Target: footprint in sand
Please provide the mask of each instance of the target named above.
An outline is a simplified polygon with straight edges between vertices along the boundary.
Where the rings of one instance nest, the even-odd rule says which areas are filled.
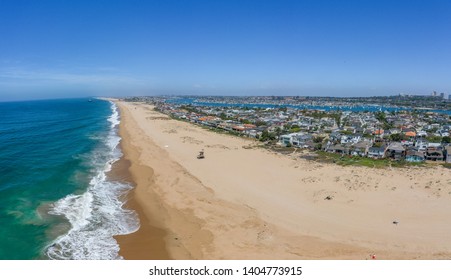
[[[173,129],[168,130],[162,131],[165,133],[170,134],[174,134],[178,133],[177,130]]]
[[[205,142],[196,139],[192,137],[186,136],[185,137],[181,137],[183,143],[187,143],[199,145]]]

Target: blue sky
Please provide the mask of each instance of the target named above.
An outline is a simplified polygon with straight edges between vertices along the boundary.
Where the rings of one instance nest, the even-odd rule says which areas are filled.
[[[110,1],[46,1],[0,0],[0,100],[101,95],[199,94],[258,95],[305,95],[350,96],[392,95],[400,93],[427,94],[434,90],[451,94],[451,1],[443,0],[406,1],[362,0],[347,1],[297,0],[239,0],[216,1],[210,0]]]

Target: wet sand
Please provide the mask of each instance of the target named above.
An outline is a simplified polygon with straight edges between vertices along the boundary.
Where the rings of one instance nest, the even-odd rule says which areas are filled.
[[[166,249],[164,240],[166,233],[163,229],[156,227],[151,219],[148,219],[139,203],[136,200],[136,187],[126,195],[128,196],[123,198],[126,202],[126,207],[137,212],[140,220],[140,229],[136,232],[126,235],[115,236],[115,238],[120,245],[120,250],[119,254],[126,259],[135,260],[166,260],[170,259],[169,253]],[[121,128],[120,133],[123,140],[121,140],[121,149],[125,155],[113,165],[112,170],[108,175],[111,179],[126,182],[134,187],[136,184],[131,173],[131,164],[126,155],[134,153],[126,142],[129,137],[122,135],[127,132]]]

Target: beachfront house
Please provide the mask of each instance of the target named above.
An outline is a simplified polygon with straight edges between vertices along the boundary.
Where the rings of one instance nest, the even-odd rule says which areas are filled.
[[[245,129],[246,128],[242,125],[236,125],[232,127],[232,130],[239,133],[244,133]]]
[[[426,160],[437,161],[443,161],[444,158],[443,153],[442,147],[431,147],[433,146],[429,147],[426,150],[425,156]]]
[[[385,156],[386,147],[387,146],[383,145],[378,147],[376,146],[370,147],[368,150],[367,156],[371,158],[378,159],[384,158]]]
[[[281,135],[279,139],[280,144],[284,146],[289,146],[302,147],[309,141],[311,141],[312,137],[310,134],[300,133],[290,133],[292,134]]]
[[[307,145],[308,147],[307,143],[312,140],[312,135],[308,134],[298,134],[294,136],[293,135],[292,141],[293,145],[299,147],[303,147]]]
[[[451,146],[447,146],[445,147],[446,159],[446,163],[451,163]]]
[[[345,145],[340,144],[332,145],[334,144],[327,146],[325,150],[326,152],[342,154],[347,155],[349,154],[349,148],[344,146]]]
[[[288,146],[292,145],[292,135],[290,134],[286,134],[288,135],[282,135],[279,137],[279,141],[281,145],[286,146]]]
[[[409,162],[423,162],[425,159],[424,153],[419,151],[413,150],[415,149],[411,149],[406,152],[406,158],[405,160]]]
[[[259,131],[256,129],[246,129],[245,131],[245,135],[247,135],[249,137],[253,138],[257,138],[257,135],[259,135]]]
[[[233,131],[233,126],[234,128],[235,124],[233,121],[228,120],[226,121],[221,122],[218,124],[218,128],[228,131]]]
[[[369,147],[371,146],[371,143],[367,141],[362,141],[352,145],[352,147],[350,149],[350,154],[354,156],[362,156],[362,157],[367,155]]]
[[[385,154],[386,157],[389,158],[396,160],[401,160],[405,158],[405,149],[403,145],[399,142],[391,142],[387,148]]]
[[[314,141],[310,140],[309,140],[304,143],[303,142],[302,148],[305,148],[311,150],[322,150],[326,147],[323,147],[323,144],[319,143],[315,143]]]

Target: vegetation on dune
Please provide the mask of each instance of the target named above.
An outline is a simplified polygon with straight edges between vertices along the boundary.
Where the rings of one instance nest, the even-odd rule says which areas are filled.
[[[349,156],[347,155],[343,156],[339,154],[329,153],[322,151],[317,151],[318,160],[326,162],[330,162],[335,163],[339,165],[346,166],[362,166],[374,168],[400,167],[419,166],[425,166],[425,163],[413,163],[405,161],[395,161],[388,159],[374,159],[365,157],[353,156]]]

